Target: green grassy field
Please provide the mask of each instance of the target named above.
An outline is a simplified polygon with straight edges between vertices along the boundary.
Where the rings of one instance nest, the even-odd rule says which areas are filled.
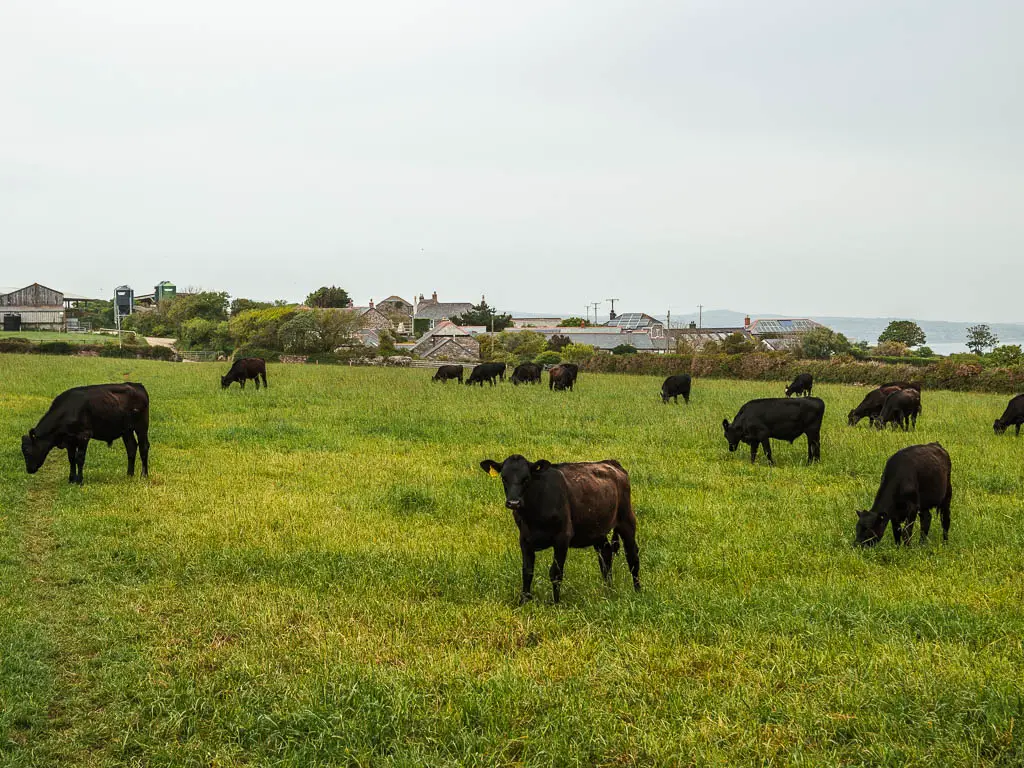
[[[839,386],[815,387],[828,404],[820,465],[805,467],[805,441],[775,444],[777,467],[750,464],[746,451],[729,454],[720,426],[747,398],[780,395],[783,384],[697,380],[691,406],[662,406],[655,378],[583,375],[573,394],[506,385],[491,390],[429,383],[430,371],[270,365],[268,391],[218,387],[225,365],[3,355],[0,359],[3,446],[0,463],[0,764],[13,766],[628,765],[1022,765],[1024,698],[1024,540],[1021,517],[1023,441],[991,433],[1007,397],[928,392],[916,435],[846,427],[845,415],[866,390]],[[645,591],[633,593],[623,558],[615,559],[613,587],[603,587],[593,551],[570,551],[560,606],[552,606],[546,574],[550,553],[539,555],[534,603],[518,608],[519,550],[500,484],[479,470],[478,461],[514,453],[553,460],[619,459],[631,473]],[[17,442],[66,386],[128,379],[145,382],[152,399],[151,479],[127,479],[123,446],[91,445],[82,488],[66,485],[67,457],[54,453],[37,476],[26,476]],[[856,509],[870,506],[885,459],[901,446],[940,439],[952,455],[954,496],[950,545],[943,547],[937,521],[929,545],[896,550],[891,539],[867,552],[852,548]]]
[[[28,340],[36,343],[56,341],[62,341],[79,344],[101,344],[111,340],[116,341],[116,336],[87,333],[67,333],[52,331],[0,331],[0,338],[19,338]]]

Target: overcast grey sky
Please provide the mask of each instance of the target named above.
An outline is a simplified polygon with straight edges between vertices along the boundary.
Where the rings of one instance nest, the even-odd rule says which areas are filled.
[[[321,283],[342,284],[358,301],[437,290],[447,300],[486,298],[501,308],[582,313],[584,302],[617,296],[620,310],[682,313],[705,307],[798,314],[899,315],[941,319],[1024,320],[1019,295],[1024,276],[1024,45],[1024,3],[1019,0],[675,0],[671,1],[533,0],[499,3],[462,0],[288,1],[4,0],[0,10],[0,285],[39,282],[70,292],[105,295],[125,281],[142,293],[161,279],[258,298],[300,298]]]

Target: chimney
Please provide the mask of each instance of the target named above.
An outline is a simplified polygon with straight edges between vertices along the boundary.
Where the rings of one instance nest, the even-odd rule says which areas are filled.
[[[354,306],[354,302],[351,298],[348,300],[347,307],[349,308],[353,308]]]
[[[368,305],[370,309],[374,309],[374,300],[371,298]]]
[[[438,300],[438,296],[436,291],[435,290],[432,294],[432,301],[436,303]]]
[[[749,328],[751,324],[751,319],[749,315],[746,315],[744,319],[744,328]]]
[[[691,329],[696,329],[698,324],[694,321],[690,321],[689,326],[687,326]]]

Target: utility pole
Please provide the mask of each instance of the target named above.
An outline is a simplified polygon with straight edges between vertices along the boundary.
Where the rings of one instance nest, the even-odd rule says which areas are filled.
[[[614,298],[610,298],[605,300],[611,303],[610,318],[608,319],[612,320],[616,319],[616,316],[614,308],[614,303],[620,299]]]
[[[590,314],[589,316],[590,309],[590,305],[586,303],[585,308],[585,320],[589,325],[590,321]]]
[[[670,308],[667,312],[666,332],[665,341],[665,352],[668,353],[668,348],[670,335],[671,325],[671,312]]]
[[[599,324],[598,319],[598,310],[601,303],[600,300],[592,303],[593,308],[594,312],[594,324],[597,325]]]
[[[703,305],[698,305],[699,313],[698,328],[702,328],[702,311]]]

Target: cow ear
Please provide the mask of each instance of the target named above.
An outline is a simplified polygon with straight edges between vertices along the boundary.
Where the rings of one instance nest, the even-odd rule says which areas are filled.
[[[856,514],[858,515],[858,518],[862,518],[868,514],[868,510],[857,510]]]
[[[34,428],[30,428],[29,432],[29,436],[32,440],[36,440],[37,437],[36,432]]]
[[[728,429],[729,427],[729,422],[727,418],[723,420],[722,425],[724,429]]]
[[[531,466],[531,471],[535,473],[545,471],[551,467],[551,463],[546,460],[539,460]]]
[[[481,460],[479,467],[485,472],[493,476],[499,475],[502,468],[503,462],[500,464],[490,459]]]

